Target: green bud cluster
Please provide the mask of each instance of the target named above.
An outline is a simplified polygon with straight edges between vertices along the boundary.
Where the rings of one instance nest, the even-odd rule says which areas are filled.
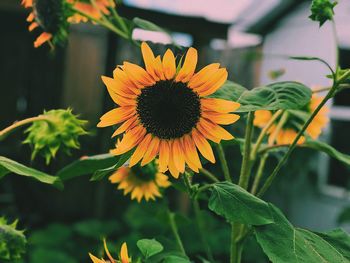
[[[337,2],[333,2],[329,0],[313,0],[312,2],[311,9],[311,13],[312,13],[309,17],[310,19],[314,21],[318,21],[320,23],[320,27],[328,20],[332,20],[333,18],[334,12],[334,8],[337,4]]]
[[[50,160],[55,157],[58,150],[60,150],[69,155],[71,149],[78,149],[80,145],[78,140],[79,136],[88,134],[83,128],[87,121],[78,119],[76,115],[73,114],[71,109],[64,110],[60,109],[56,110],[45,111],[43,115],[41,115],[44,119],[34,122],[25,132],[29,134],[23,143],[31,145],[33,149],[32,158],[33,159],[39,154],[45,158],[47,164],[49,164]]]
[[[8,224],[6,219],[0,216],[0,262],[13,262],[17,260],[21,259],[21,257],[25,252],[26,244],[27,242],[25,237],[24,232],[16,229],[17,225],[17,220],[11,224]]]

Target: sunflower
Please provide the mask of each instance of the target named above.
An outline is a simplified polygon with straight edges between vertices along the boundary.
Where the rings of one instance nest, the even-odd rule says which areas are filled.
[[[43,31],[34,42],[34,47],[38,47],[47,42],[48,42],[54,45],[62,43],[65,41],[68,35],[68,29],[69,25],[67,19],[70,13],[68,3],[64,0],[22,0],[22,5],[26,8],[31,8],[32,11],[27,18],[27,20],[30,24],[29,31],[33,31],[35,29],[40,27]]]
[[[108,258],[108,262],[103,259],[99,259],[90,253],[89,254],[90,257],[93,262],[94,263],[118,263],[116,262],[125,263],[130,263],[132,262],[130,256],[129,258],[127,244],[124,242],[122,245],[121,250],[119,256],[119,260],[114,259],[111,255],[109,251],[105,239],[104,242],[104,246],[105,252]]]
[[[124,196],[131,192],[131,200],[136,199],[139,203],[144,197],[146,201],[153,200],[157,197],[161,197],[160,188],[166,188],[170,186],[170,183],[167,176],[159,171],[158,165],[154,161],[141,168],[139,165],[132,167],[121,167],[113,174],[108,179],[113,183],[119,183],[118,189],[124,190]]]
[[[69,3],[73,4],[73,8],[77,10],[90,16],[95,19],[100,19],[102,15],[109,15],[110,13],[111,12],[107,9],[110,8],[114,8],[115,4],[114,0],[96,0],[94,6],[90,1],[84,0],[68,0]],[[74,23],[87,22],[90,20],[88,18],[77,13],[74,14],[74,15],[68,18],[69,23]]]
[[[108,112],[101,117],[98,127],[103,127],[121,124],[111,137],[125,133],[125,135],[121,141],[110,153],[120,155],[136,148],[130,159],[130,167],[141,161],[141,167],[153,160],[158,154],[160,171],[164,172],[169,169],[172,175],[176,178],[185,171],[185,163],[196,173],[202,167],[197,150],[208,160],[214,164],[215,159],[209,140],[219,144],[221,140],[230,140],[234,137],[219,125],[233,124],[239,119],[238,115],[229,113],[236,110],[241,104],[217,98],[207,98],[225,83],[228,74],[225,68],[221,68],[218,63],[210,64],[195,74],[197,59],[197,50],[189,47],[182,66],[177,66],[173,52],[169,49],[165,52],[162,60],[160,56],[155,57],[151,49],[146,43],[142,43],[141,49],[145,65],[145,69],[135,64],[127,62],[115,69],[113,73],[113,78],[102,76],[103,81],[107,87],[108,91],[114,102],[120,106]]]
[[[275,122],[268,131],[269,137],[269,144],[291,144],[294,140],[303,124],[303,121],[299,114],[293,114],[293,112],[287,112],[288,116],[280,128],[278,123],[279,123],[282,117],[275,120]],[[327,124],[329,120],[328,115],[329,110],[327,106],[324,106],[315,117],[306,130],[305,134],[309,136],[313,139],[317,139],[320,135],[323,129]],[[273,112],[265,110],[259,110],[255,112],[254,125],[261,128],[265,127],[272,117]],[[305,113],[308,118],[312,112],[314,112],[323,99],[324,98],[314,94],[311,99],[308,105],[301,110],[303,117]],[[297,143],[301,144],[305,142],[305,137],[301,136]]]

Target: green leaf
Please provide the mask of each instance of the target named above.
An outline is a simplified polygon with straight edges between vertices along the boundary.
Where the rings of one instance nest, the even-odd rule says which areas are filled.
[[[304,263],[318,263],[322,262],[327,263],[342,263],[349,262],[347,258],[349,252],[344,256],[344,250],[349,250],[349,243],[347,244],[349,238],[344,232],[340,233],[338,231],[324,234],[311,232],[311,231],[299,228],[295,228],[285,217],[280,210],[271,204],[270,205],[275,222],[272,224],[261,226],[254,226],[256,238],[258,242],[261,246],[265,253],[273,263],[293,263],[297,262]],[[340,238],[339,241],[335,239]]]
[[[2,156],[0,156],[0,168],[1,166],[0,173],[1,175],[7,174],[11,172],[19,175],[26,176],[41,182],[47,184],[53,185],[59,189],[63,189],[63,184],[60,178],[58,177],[52,176],[45,173],[26,166],[15,161]]]
[[[91,181],[97,181],[101,180],[106,176],[120,167],[126,163],[129,159],[130,158],[134,151],[130,151],[120,156],[116,164],[106,168],[95,171],[93,175],[90,180]]]
[[[219,215],[223,216],[227,220],[231,222],[237,222],[252,225],[261,225],[270,224],[274,222],[273,218],[271,214],[270,209],[267,203],[251,194],[239,186],[235,184],[228,182],[221,182],[213,184],[212,191],[209,201],[209,209]]]
[[[142,239],[138,241],[137,242],[137,246],[140,250],[142,254],[146,259],[161,252],[164,249],[161,243],[154,239]]]
[[[168,256],[170,257],[166,257],[163,262],[166,263],[190,263],[192,262],[187,259],[182,257],[176,256]]]
[[[142,19],[137,17],[136,16],[133,20],[134,24],[138,27],[142,29],[148,30],[151,31],[161,32],[168,33],[165,29],[159,26],[154,23],[147,20]]]
[[[85,175],[92,174],[98,170],[103,168],[112,166],[113,164],[117,163],[118,159],[119,158],[109,154],[101,154],[99,155],[91,156],[84,158],[83,158],[72,163],[61,169],[57,174],[57,176],[61,178],[61,180],[65,181],[79,176]]]
[[[281,109],[285,110],[289,109],[299,109],[305,106],[310,101],[312,92],[309,88],[302,84],[297,82],[278,82],[269,85],[248,90],[241,86],[230,81],[227,81],[217,92],[209,97],[220,98],[235,101],[241,103],[241,107],[235,112],[246,112],[260,110],[277,110]]]
[[[327,232],[325,233],[315,233],[321,237],[338,250],[344,257],[350,261],[350,238],[349,234],[338,228]]]
[[[300,146],[305,147],[320,151],[321,151],[338,160],[347,165],[350,165],[350,155],[347,155],[342,153],[338,151],[334,148],[326,143],[320,141],[308,139],[305,143]]]

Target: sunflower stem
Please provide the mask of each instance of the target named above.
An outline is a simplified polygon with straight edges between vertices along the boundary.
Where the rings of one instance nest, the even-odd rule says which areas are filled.
[[[175,214],[169,211],[171,210],[167,209],[167,213],[170,226],[173,234],[175,238],[175,240],[177,244],[179,249],[183,255],[187,257],[182,241],[179,234],[178,228],[175,221]]]
[[[231,226],[231,248],[230,259],[230,263],[240,263],[241,261],[241,257],[243,250],[243,245],[242,243],[238,238],[241,228],[241,224],[236,223],[232,223]]]
[[[218,154],[220,161],[221,167],[223,171],[224,177],[226,181],[232,182],[232,181],[229,170],[227,162],[225,155],[224,150],[221,144],[217,144],[216,146]]]
[[[255,160],[259,149],[264,138],[271,127],[277,118],[281,115],[283,111],[281,110],[279,110],[274,113],[269,121],[266,125],[262,130],[258,137],[258,138],[252,150],[251,157],[252,160]]]
[[[219,182],[219,181],[215,175],[209,171],[203,168],[201,168],[200,171],[200,173],[207,177],[209,179],[214,182]]]
[[[193,205],[195,216],[199,234],[204,247],[206,252],[206,255],[210,262],[215,262],[210,246],[206,238],[205,237],[206,230],[202,215],[201,214],[199,203],[197,199],[193,199]]]
[[[103,21],[95,18],[73,7],[72,6],[72,10],[78,14],[79,14],[87,18],[91,21],[95,22],[95,23],[100,25],[110,30],[120,36],[126,39],[129,39],[129,36],[127,35],[119,29],[117,28],[112,24],[107,21]]]
[[[253,125],[254,113],[249,111],[247,119],[247,123],[245,135],[244,150],[242,164],[239,181],[239,186],[243,187],[241,188],[247,189],[249,182],[251,163],[250,155],[251,151],[251,145],[253,130]]]
[[[4,129],[0,131],[0,141],[4,140],[9,134],[13,132],[17,129],[25,125],[30,124],[36,121],[51,121],[46,116],[40,115],[38,116],[29,118],[18,121],[9,126]]]
[[[121,16],[117,13],[116,9],[112,7],[111,9],[112,11],[113,16],[117,22],[120,26],[123,31],[129,35],[129,28],[128,30],[127,26]],[[111,2],[109,3],[114,3],[114,0],[108,0]]]
[[[260,181],[262,177],[266,162],[266,161],[268,157],[268,153],[266,153],[261,157],[256,175],[252,186],[251,192],[254,196],[256,194]]]

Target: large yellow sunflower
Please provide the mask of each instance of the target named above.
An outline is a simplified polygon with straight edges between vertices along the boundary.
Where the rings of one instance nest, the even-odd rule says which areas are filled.
[[[94,6],[90,1],[78,0],[68,0],[69,3],[73,4],[73,7],[77,10],[82,12],[90,16],[95,19],[100,19],[103,13],[105,15],[110,15],[110,10],[109,12],[108,8],[114,8],[115,4],[114,0],[96,0]],[[88,22],[88,18],[77,13],[75,13],[75,14],[67,19],[71,23],[73,23]]]
[[[128,254],[128,250],[127,245],[125,242],[122,244],[121,250],[119,256],[119,260],[114,259],[111,255],[109,251],[105,239],[104,242],[104,246],[105,252],[108,258],[108,260],[100,259],[96,257],[90,253],[89,254],[90,257],[93,262],[94,263],[118,263],[116,262],[125,263],[131,263],[132,261]]]
[[[235,102],[214,98],[207,97],[219,89],[227,79],[228,72],[217,63],[211,64],[195,73],[197,61],[197,50],[189,47],[182,67],[177,71],[176,61],[173,53],[169,48],[164,55],[162,60],[160,56],[155,57],[151,49],[146,43],[142,43],[141,48],[145,65],[145,69],[137,65],[127,62],[115,69],[113,78],[103,76],[102,79],[115,103],[120,106],[103,115],[97,127],[103,127],[121,124],[112,136],[125,133],[123,139],[111,152],[117,156],[136,148],[130,159],[130,167],[141,161],[142,166],[150,162],[159,154],[160,171],[164,172],[169,169],[172,175],[176,178],[185,171],[185,163],[196,173],[202,166],[196,149],[208,160],[214,164],[215,158],[208,139],[218,144],[222,140],[230,140],[234,137],[219,125],[233,124],[239,119],[238,115],[229,113],[236,110],[241,105]]]
[[[166,188],[171,185],[169,181],[167,176],[159,171],[158,166],[155,162],[151,162],[151,163],[142,168],[138,165],[131,167],[121,167],[114,173],[108,179],[113,183],[118,183],[118,189],[124,190],[124,196],[131,192],[131,200],[136,199],[139,203],[144,197],[146,201],[153,200],[157,197],[161,197],[160,188]]]
[[[287,119],[279,129],[278,124],[281,119],[277,118],[274,123],[268,131],[270,144],[291,144],[296,137],[299,130],[303,123],[303,121],[293,114],[289,114]],[[313,139],[317,139],[320,135],[323,129],[327,124],[329,120],[328,115],[329,110],[327,106],[324,106],[315,117],[306,130],[305,133]],[[261,128],[265,127],[272,117],[273,112],[265,110],[259,110],[255,112],[254,125]],[[313,113],[324,98],[314,94],[311,99],[309,104],[303,109],[301,110],[308,114]],[[297,143],[301,144],[305,142],[305,137],[301,136]]]

